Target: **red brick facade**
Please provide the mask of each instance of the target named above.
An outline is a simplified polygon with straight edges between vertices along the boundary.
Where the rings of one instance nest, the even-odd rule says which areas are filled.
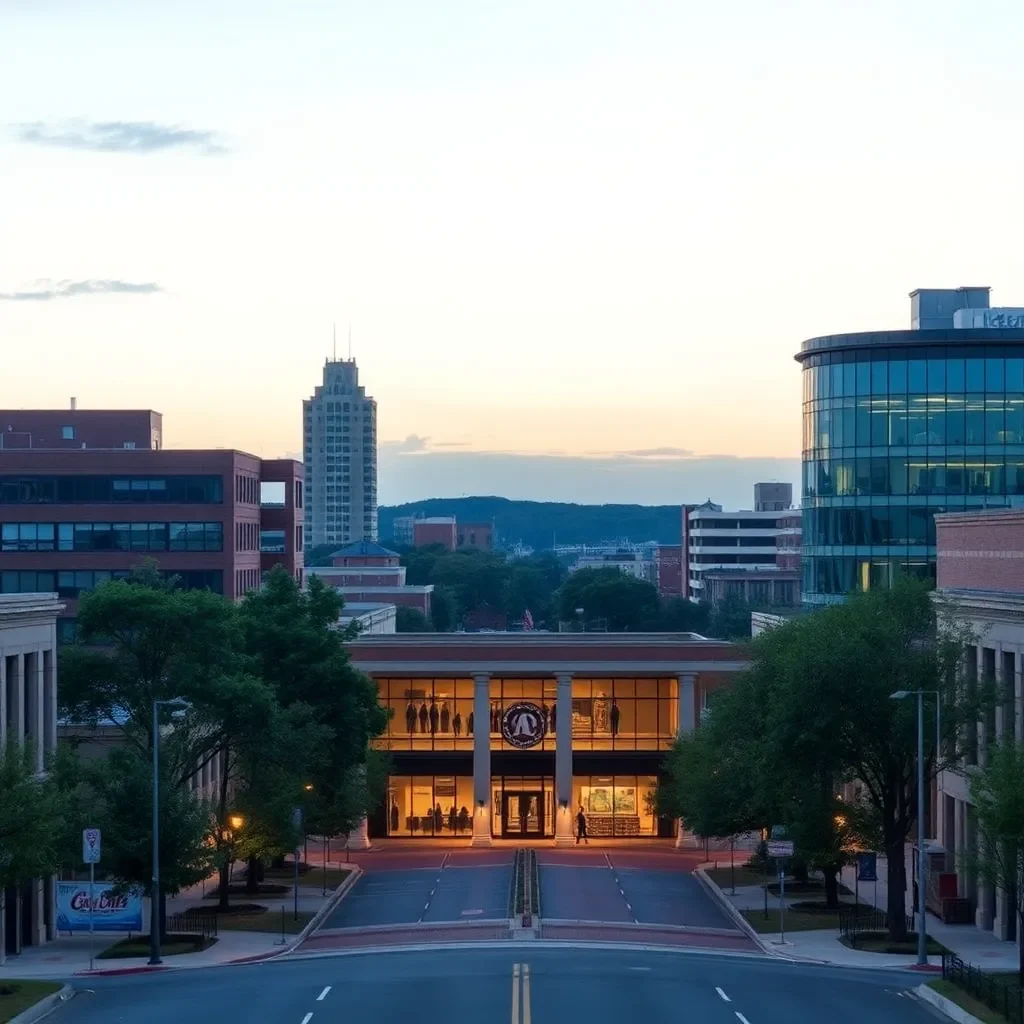
[[[1024,510],[1009,509],[936,514],[937,566],[937,588],[953,590],[984,590],[1011,593],[1024,593]]]
[[[162,414],[149,410],[82,410],[72,408],[65,410],[0,410],[0,450],[33,449],[79,450],[84,449],[162,449]]]

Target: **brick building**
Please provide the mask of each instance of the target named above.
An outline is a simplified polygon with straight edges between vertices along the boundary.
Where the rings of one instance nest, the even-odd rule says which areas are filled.
[[[457,548],[458,532],[456,518],[452,516],[418,518],[413,524],[413,546],[422,547],[434,545],[441,545],[448,551],[453,551]]]
[[[984,763],[989,742],[1009,735],[1024,741],[1022,674],[1024,670],[1024,509],[1005,509],[936,514],[937,602],[949,601],[957,618],[967,622],[976,638],[965,665],[968,687],[986,679],[997,682],[1001,699],[981,717],[975,734],[970,729],[963,743],[963,771],[939,772],[930,810],[930,831],[945,854],[945,871],[955,874],[956,895],[967,902],[972,919],[980,927],[994,931],[1000,938],[1020,941],[1013,898],[995,889],[971,872],[969,852],[977,845],[977,828],[969,789],[970,770]],[[932,715],[935,701],[929,699],[926,713]]]
[[[684,595],[683,549],[681,545],[658,545],[654,554],[654,565],[655,581],[659,595],[664,599]]]
[[[0,593],[56,592],[67,606],[59,627],[68,636],[80,594],[105,580],[128,575],[132,567],[148,557],[187,587],[207,588],[234,600],[260,585],[262,573],[279,563],[301,581],[303,492],[301,464],[290,460],[264,461],[255,456],[232,450],[161,450],[159,430],[149,436],[152,446],[106,448],[89,443],[119,437],[142,442],[140,423],[159,423],[159,414],[128,412],[120,429],[114,413],[73,410],[32,413],[31,445],[0,449]],[[60,436],[61,421],[72,416],[78,448],[45,447],[49,437]],[[264,509],[260,503],[263,484],[276,484],[282,497]],[[0,412],[0,423],[21,424],[16,413]]]
[[[493,526],[489,523],[465,523],[457,522],[457,537],[456,544],[458,550],[479,550],[489,552],[493,550]]]

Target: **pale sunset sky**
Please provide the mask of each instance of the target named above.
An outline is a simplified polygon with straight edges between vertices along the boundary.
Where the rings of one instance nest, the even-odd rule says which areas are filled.
[[[292,0],[288,3],[247,0],[0,0],[0,407],[128,407],[162,411],[167,444],[177,447],[233,446],[268,457],[301,451],[301,402],[318,382],[336,322],[339,355],[346,354],[349,322],[362,380],[378,402],[382,502],[473,492],[580,501],[747,501],[753,479],[798,479],[800,379],[792,356],[806,336],[908,325],[911,288],[991,284],[994,304],[1024,305],[1024,60],[1024,5],[1018,0],[792,0],[710,3],[685,0]]]

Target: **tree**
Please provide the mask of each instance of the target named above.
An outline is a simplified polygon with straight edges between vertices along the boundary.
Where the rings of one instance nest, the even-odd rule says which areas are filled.
[[[251,670],[272,687],[281,707],[288,710],[300,705],[310,710],[312,722],[320,729],[319,742],[310,744],[304,755],[306,779],[289,794],[295,808],[301,805],[306,784],[326,808],[341,802],[349,791],[354,772],[367,763],[371,741],[385,730],[388,712],[379,702],[376,682],[353,667],[343,644],[350,635],[338,628],[341,598],[314,576],[303,592],[288,572],[279,566],[269,574],[262,590],[248,594],[240,608],[245,650]],[[364,816],[370,808],[368,804],[360,809]]]
[[[1024,935],[1024,746],[1011,735],[990,746],[983,765],[970,777],[970,791],[977,828],[977,850],[968,856],[969,866],[990,885],[1005,892],[1017,912],[1017,936]],[[1024,943],[1019,943],[1019,981],[1024,984]]]
[[[754,673],[767,680],[769,716],[766,724],[764,778],[770,781],[779,808],[796,817],[819,863],[831,869],[844,841],[836,825],[836,816],[846,817],[849,827],[878,829],[887,859],[889,930],[894,941],[906,937],[904,845],[911,834],[916,808],[916,714],[912,702],[889,699],[895,691],[940,691],[944,740],[952,740],[966,723],[977,720],[979,693],[967,693],[959,673],[969,635],[950,611],[941,627],[926,584],[901,577],[890,589],[877,589],[850,596],[846,602],[800,617],[762,634],[753,644]],[[834,802],[841,783],[856,779],[863,785],[865,806],[842,812]],[[925,777],[933,775],[937,761],[933,730],[927,730]]]
[[[453,631],[460,621],[455,598],[450,588],[443,586],[436,586],[431,598],[431,622],[436,632],[446,632]]]
[[[152,828],[152,761],[131,745],[111,750],[106,758],[89,760],[81,766],[89,797],[90,821],[102,829],[104,864],[111,875],[125,886],[151,890],[153,837]],[[176,768],[161,760],[160,787],[160,868],[161,932],[166,932],[166,897],[206,879],[215,861],[215,851],[208,842],[211,820],[210,808],[184,787],[175,784]]]
[[[323,544],[319,545],[312,545],[305,550],[304,564],[307,566],[324,566],[330,563],[330,557],[338,548],[338,544]]]
[[[577,609],[583,608],[585,621],[605,619],[611,631],[637,630],[650,627],[658,618],[659,602],[657,591],[652,584],[628,575],[615,568],[583,569],[571,574],[558,592],[558,607],[561,618],[567,622],[577,618]]]
[[[403,633],[421,633],[433,631],[431,622],[423,612],[416,608],[404,606],[398,606],[396,610],[396,632]]]
[[[672,597],[662,602],[657,630],[668,632],[692,632],[707,636],[710,631],[710,607],[705,603],[697,603],[682,597]]]
[[[749,639],[751,635],[751,614],[754,608],[740,597],[728,593],[727,596],[710,610],[709,633],[715,637],[732,640],[742,640]]]
[[[68,807],[68,801],[54,779],[48,774],[37,774],[35,752],[31,743],[21,743],[12,732],[8,737],[0,737],[0,964],[4,963],[6,946],[3,936],[6,889],[31,879],[44,877],[54,873],[60,865],[63,852],[59,843],[60,827]]]

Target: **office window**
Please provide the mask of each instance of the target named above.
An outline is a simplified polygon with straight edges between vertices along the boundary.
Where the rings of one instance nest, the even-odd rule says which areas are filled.
[[[263,553],[284,553],[286,550],[285,530],[281,529],[276,529],[272,530],[260,530],[260,551]]]
[[[63,425],[61,428],[61,436],[62,440],[74,440],[76,435],[74,425]]]

